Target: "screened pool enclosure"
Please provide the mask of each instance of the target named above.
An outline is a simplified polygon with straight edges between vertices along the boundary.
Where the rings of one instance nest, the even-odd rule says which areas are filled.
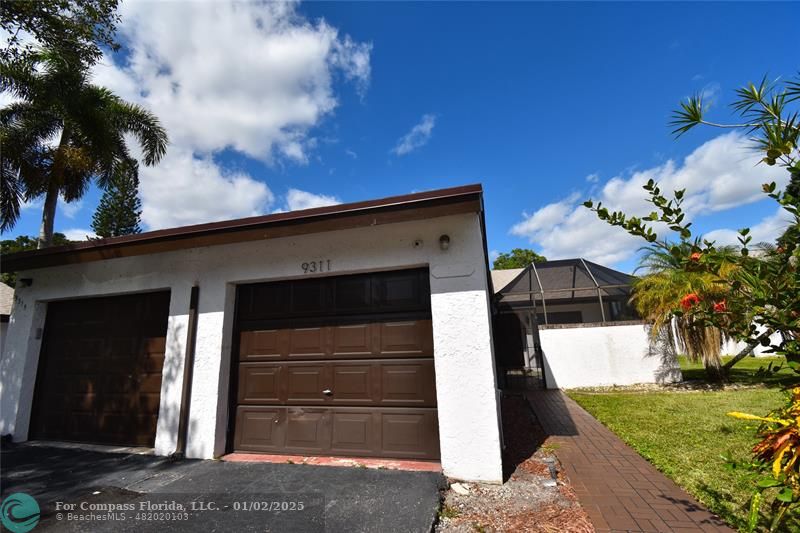
[[[528,268],[491,271],[495,295],[494,338],[498,370],[505,385],[519,376],[527,382],[544,386],[544,368],[538,334],[539,328],[603,326],[639,319],[629,301],[633,276],[581,258],[532,263]]]

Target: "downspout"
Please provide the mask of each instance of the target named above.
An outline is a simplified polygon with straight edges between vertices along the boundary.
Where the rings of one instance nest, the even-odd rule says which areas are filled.
[[[188,332],[184,365],[182,391],[177,440],[176,445],[176,450],[170,457],[174,459],[182,459],[185,457],[190,407],[191,391],[197,332],[198,307],[199,293],[199,286],[194,285],[191,289],[188,323]]]

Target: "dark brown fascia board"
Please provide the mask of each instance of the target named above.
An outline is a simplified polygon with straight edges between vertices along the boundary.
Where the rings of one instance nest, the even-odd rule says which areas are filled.
[[[74,243],[68,245],[5,255],[0,262],[0,271],[4,273],[56,266],[200,247],[290,236],[432,218],[470,212],[482,213],[482,186],[477,184],[352,203],[232,220],[173,228],[132,235]]]

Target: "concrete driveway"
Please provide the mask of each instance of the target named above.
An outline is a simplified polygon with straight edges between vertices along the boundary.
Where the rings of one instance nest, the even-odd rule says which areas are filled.
[[[34,497],[41,509],[40,522],[33,531],[150,531],[367,532],[430,532],[439,504],[439,491],[446,483],[442,475],[436,473],[322,466],[189,460],[174,462],[162,457],[92,451],[35,445],[18,445],[2,451],[0,458],[1,496],[22,492]]]

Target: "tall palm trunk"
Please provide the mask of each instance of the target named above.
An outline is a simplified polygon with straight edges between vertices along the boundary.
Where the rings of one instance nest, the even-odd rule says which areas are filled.
[[[39,236],[37,247],[39,249],[45,248],[50,246],[52,241],[54,230],[54,222],[59,192],[59,187],[55,180],[51,178],[46,194],[45,199]]]
[[[60,187],[63,182],[64,164],[64,151],[69,141],[70,132],[66,124],[63,129],[57,150],[55,155],[46,193],[44,202],[42,218],[37,248],[40,249],[50,246],[52,242],[54,231],[54,223]]]

